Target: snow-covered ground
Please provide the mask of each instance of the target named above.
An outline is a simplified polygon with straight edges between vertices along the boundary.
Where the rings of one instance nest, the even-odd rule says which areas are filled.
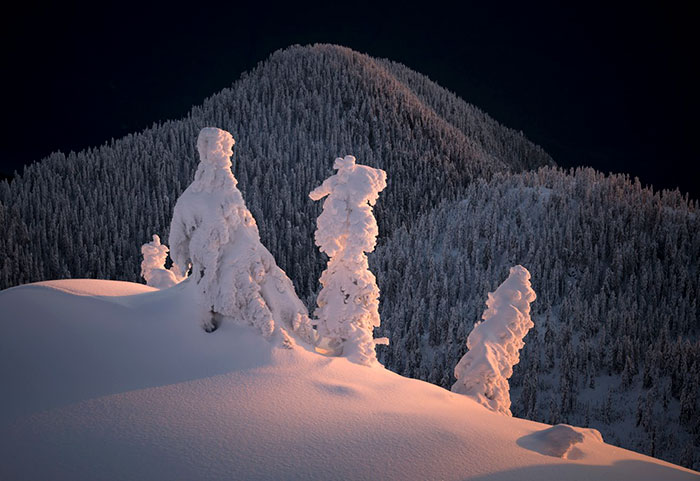
[[[425,382],[404,378],[379,366],[368,367],[318,354],[298,344],[291,350],[263,337],[254,327],[225,323],[212,333],[205,333],[197,319],[187,282],[161,291],[142,285],[109,281],[68,280],[39,283],[0,291],[0,479],[72,480],[89,479],[169,480],[178,479],[383,479],[566,480],[589,479],[646,480],[698,479],[698,473],[600,442],[595,432],[547,425],[495,414],[470,399]]]

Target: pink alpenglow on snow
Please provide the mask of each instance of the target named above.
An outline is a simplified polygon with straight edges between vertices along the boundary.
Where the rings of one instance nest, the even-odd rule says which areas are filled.
[[[524,345],[523,339],[533,325],[530,315],[530,304],[537,297],[530,284],[530,273],[523,267],[519,265],[510,268],[509,277],[492,293],[488,293],[487,308],[482,316],[483,322],[476,323],[467,340],[468,351],[460,360],[455,368],[456,383],[452,387],[452,391],[469,396],[489,409],[512,417],[508,380],[513,372],[513,366],[519,362],[519,351]]]
[[[160,289],[168,288],[182,281],[185,277],[181,276],[179,268],[174,264],[171,269],[165,269],[165,263],[168,253],[168,247],[160,243],[160,236],[153,234],[153,241],[145,244],[140,248],[143,255],[143,260],[141,264],[141,276],[145,279],[148,286],[154,287]]]
[[[698,473],[607,444],[594,431],[564,426],[552,426],[491,412],[468,398],[419,380],[402,377],[376,363],[370,367],[350,362],[348,358],[321,356],[305,345],[290,350],[266,339],[252,326],[226,322],[210,335],[192,321],[198,309],[188,293],[195,286],[190,279],[163,291],[135,283],[85,279],[43,282],[0,291],[0,480],[142,480],[157,481],[184,480],[223,481],[237,480],[458,481],[580,481],[601,480],[634,481],[698,481]]]
[[[522,437],[517,440],[519,446],[538,452],[545,455],[567,459],[582,459],[586,455],[581,451],[580,446],[588,441],[599,443],[603,443],[603,439],[599,431],[595,429],[576,427],[564,424],[558,424],[547,428],[543,429]]]
[[[177,265],[193,271],[188,281],[195,284],[201,306],[202,321],[206,330],[213,330],[223,321],[246,322],[260,329],[264,336],[270,337],[277,328],[285,340],[289,341],[286,328],[298,332],[303,340],[312,342],[314,335],[306,309],[297,296],[290,280],[276,264],[272,254],[261,244],[255,220],[246,206],[231,170],[232,148],[235,142],[230,133],[213,127],[201,129],[197,143],[200,161],[194,180],[177,200],[172,219],[169,238],[172,258]]]
[[[316,245],[330,257],[327,268],[322,274],[320,280],[322,288],[317,300],[318,307],[315,312],[318,319],[318,331],[330,349],[360,364],[370,365],[376,362],[375,344],[388,342],[387,338],[373,339],[373,328],[380,325],[379,308],[379,291],[375,277],[369,269],[366,253],[374,251],[378,229],[372,208],[381,192],[386,186],[386,173],[382,170],[356,164],[354,156],[335,159],[334,169],[338,171],[310,193],[310,198],[317,201],[325,198],[322,212],[318,218],[315,239]]]

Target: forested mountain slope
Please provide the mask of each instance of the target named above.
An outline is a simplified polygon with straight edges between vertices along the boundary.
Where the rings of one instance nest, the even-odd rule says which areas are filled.
[[[383,237],[444,199],[457,199],[470,180],[502,171],[515,171],[553,163],[549,156],[518,133],[508,129],[419,74],[391,62],[376,60],[348,49],[329,45],[293,47],[277,52],[230,87],[194,108],[186,119],[168,122],[103,146],[67,156],[57,153],[29,167],[10,184],[0,182],[0,220],[6,228],[0,242],[2,257],[0,288],[43,279],[82,277],[139,281],[139,247],[155,232],[165,239],[175,200],[192,179],[197,161],[195,139],[202,126],[215,126],[232,132],[238,143],[234,148],[233,169],[248,205],[259,224],[262,241],[294,281],[301,296],[308,298],[316,288],[321,261],[313,244],[313,229],[319,209],[306,195],[330,173],[334,157],[352,153],[363,163],[387,170],[390,182],[376,211]]]
[[[176,199],[192,180],[198,160],[194,144],[202,126],[215,126],[232,132],[238,143],[234,146],[233,169],[248,206],[259,224],[261,239],[296,285],[297,293],[312,307],[324,259],[313,244],[313,231],[320,208],[307,194],[330,174],[334,157],[352,153],[360,163],[387,170],[388,184],[376,206],[380,235],[378,252],[370,256],[381,289],[382,331],[392,343],[379,354],[390,369],[447,386],[472,325],[482,314],[487,293],[502,282],[510,265],[521,264],[530,270],[538,300],[533,304],[535,322],[513,380],[513,414],[551,422],[563,421],[600,428],[607,440],[698,469],[700,438],[696,402],[700,365],[698,358],[698,264],[700,257],[698,207],[675,193],[655,194],[624,177],[606,178],[588,169],[571,174],[551,169],[521,173],[554,163],[541,149],[421,75],[397,63],[372,58],[341,47],[320,45],[280,50],[228,88],[193,109],[186,119],[155,125],[150,129],[77,154],[55,154],[33,165],[9,183],[0,181],[0,289],[37,280],[82,277],[139,281],[140,246],[157,233],[165,240]]]
[[[532,306],[535,326],[529,334],[511,383],[514,415],[551,423],[563,422],[597,428],[610,442],[688,466],[700,466],[700,412],[697,399],[700,388],[700,303],[700,221],[697,204],[673,192],[654,193],[625,176],[606,177],[589,168],[568,172],[547,167],[534,172],[499,176],[471,183],[462,201],[446,202],[410,226],[398,230],[370,259],[382,291],[380,334],[390,337],[391,346],[380,348],[380,360],[399,373],[449,387],[454,381],[453,368],[466,350],[465,341],[475,321],[480,320],[488,293],[507,277],[509,266],[521,264],[530,270],[537,299]]]

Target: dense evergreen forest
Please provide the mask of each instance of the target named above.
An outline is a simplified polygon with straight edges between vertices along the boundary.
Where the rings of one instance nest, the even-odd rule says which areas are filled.
[[[448,387],[454,383],[453,368],[466,350],[464,340],[484,310],[486,298],[508,275],[508,268],[519,263],[530,270],[537,299],[532,306],[535,326],[525,339],[525,346],[511,380],[512,414],[552,424],[561,422],[598,428],[608,442],[697,468],[700,439],[700,418],[697,398],[700,391],[700,346],[698,322],[700,290],[700,246],[698,204],[673,192],[654,193],[621,175],[607,177],[589,168],[566,172],[550,167],[519,174],[498,175],[491,180],[471,182],[462,201],[447,201],[411,225],[398,230],[371,257],[382,293],[380,334],[391,338],[390,346],[380,348],[380,360],[399,373]]]
[[[566,422],[599,428],[609,441],[698,469],[700,432],[696,402],[700,369],[698,335],[698,206],[676,193],[655,194],[624,177],[607,177],[588,169],[572,172],[557,171],[551,158],[540,148],[421,75],[391,61],[374,59],[341,47],[322,45],[281,50],[232,85],[193,109],[186,119],[158,124],[145,131],[78,153],[56,153],[28,167],[11,181],[0,181],[0,289],[43,279],[82,277],[139,281],[140,246],[157,233],[166,240],[175,200],[191,181],[198,161],[195,143],[200,128],[211,125],[230,131],[236,139],[233,170],[248,206],[258,222],[262,241],[294,282],[300,297],[313,307],[324,261],[313,244],[313,231],[320,208],[307,194],[330,174],[334,157],[351,153],[362,163],[387,170],[389,184],[375,207],[380,229],[379,249],[370,258],[382,292],[382,331],[393,343],[379,353],[389,369],[449,387],[454,365],[465,350],[466,335],[483,310],[487,292],[503,281],[508,266],[519,263],[530,269],[538,299],[533,305],[536,321],[513,379],[513,414],[549,422]]]
[[[4,260],[0,288],[43,279],[73,276],[138,280],[139,246],[155,232],[165,238],[176,198],[192,180],[197,163],[195,139],[201,127],[213,125],[233,133],[237,141],[234,151],[234,174],[259,225],[263,241],[305,294],[315,290],[319,263],[311,234],[319,208],[307,199],[308,192],[328,176],[335,156],[352,153],[363,163],[386,169],[391,181],[377,210],[384,236],[444,199],[457,199],[470,180],[499,172],[552,164],[551,158],[519,133],[503,127],[483,113],[418,74],[388,61],[378,61],[344,48],[324,45],[309,48],[294,47],[278,52],[227,89],[194,108],[186,119],[160,124],[140,133],[80,153],[57,153],[29,167],[11,183],[0,182],[0,211],[7,229],[3,241]],[[445,118],[469,119],[454,124]]]

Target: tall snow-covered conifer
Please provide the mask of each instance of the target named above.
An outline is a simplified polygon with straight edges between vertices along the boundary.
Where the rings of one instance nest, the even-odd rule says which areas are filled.
[[[530,273],[523,267],[519,265],[510,268],[510,275],[494,292],[488,294],[487,308],[482,317],[483,321],[476,324],[467,339],[468,352],[461,358],[455,368],[456,383],[452,387],[452,391],[470,396],[489,409],[511,417],[508,379],[513,374],[513,366],[519,362],[519,351],[524,345],[523,339],[533,325],[530,315],[530,304],[537,297],[530,284]]]
[[[230,133],[216,128],[208,127],[201,130],[197,143],[200,161],[194,180],[177,200],[170,229],[169,241],[173,260],[179,266],[193,269],[189,281],[196,283],[203,307],[203,325],[209,330],[214,329],[219,321],[229,318],[237,322],[244,321],[258,327],[267,338],[278,328],[283,338],[288,340],[284,328],[289,327],[298,332],[305,341],[312,341],[313,333],[306,309],[296,295],[292,283],[276,263],[269,251],[261,244],[256,222],[246,206],[231,170],[232,147],[235,142]]]
[[[327,196],[323,204],[323,211],[317,221],[315,236],[316,245],[330,257],[327,267],[319,279],[323,287],[319,294],[315,313],[319,321],[319,334],[326,339],[331,347],[341,349],[344,356],[357,363],[369,365],[376,361],[375,344],[386,340],[373,339],[373,328],[379,326],[379,291],[375,277],[369,269],[366,253],[374,251],[378,228],[372,209],[380,193],[386,186],[386,173],[382,170],[356,164],[353,155],[335,159],[334,168],[339,171],[310,193],[311,200],[319,200]]]

